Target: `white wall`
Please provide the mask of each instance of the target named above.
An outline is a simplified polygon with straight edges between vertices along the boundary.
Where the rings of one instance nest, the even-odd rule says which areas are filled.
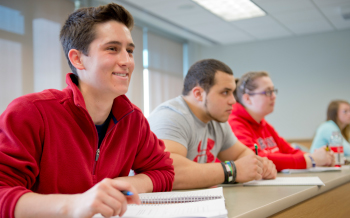
[[[330,32],[297,37],[271,40],[252,43],[233,45],[207,47],[194,44],[190,44],[189,61],[189,65],[193,64],[197,60],[208,58],[214,58],[223,61],[231,67],[236,77],[240,77],[245,72],[256,70],[264,70],[269,72],[275,85],[279,92],[276,100],[275,111],[266,118],[275,128],[279,134],[287,139],[312,139],[318,125],[324,121],[326,117],[326,109],[330,101],[334,99],[342,99],[350,101],[350,30]]]

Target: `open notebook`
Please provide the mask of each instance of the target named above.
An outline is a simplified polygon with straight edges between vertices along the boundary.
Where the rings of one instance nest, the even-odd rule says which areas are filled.
[[[285,169],[280,172],[288,174],[300,173],[321,172],[339,171],[341,171],[341,167],[313,167],[315,168],[303,169]]]
[[[277,177],[276,179],[270,180],[255,180],[248,182],[242,184],[245,186],[269,186],[292,185],[292,186],[297,185],[310,185],[325,186],[325,185],[321,180],[319,177]]]
[[[137,205],[133,204],[128,206],[127,212],[123,215],[123,218],[140,217],[192,217],[190,218],[199,217],[207,218],[206,217],[224,218],[227,217],[227,211],[225,207],[225,203],[223,194],[222,187],[217,188],[206,189],[194,191],[178,192],[167,192],[149,193],[139,194],[142,205]],[[102,215],[95,215],[94,218],[102,218]]]

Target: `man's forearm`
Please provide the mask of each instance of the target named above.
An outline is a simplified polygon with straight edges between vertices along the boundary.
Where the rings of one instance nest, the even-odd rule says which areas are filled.
[[[187,159],[187,158],[177,154],[172,154],[169,156],[173,159],[173,163],[175,171],[175,178],[173,186],[173,189],[183,189],[202,188],[206,188],[215,185],[223,183],[225,178],[223,169],[220,163],[210,163],[200,164]]]
[[[145,193],[152,192],[153,190],[153,183],[149,176],[146,175],[141,173],[134,176],[122,177],[114,178],[117,180],[122,180],[127,182],[134,186],[138,192],[139,193]]]
[[[20,197],[16,205],[15,210],[15,214],[14,212],[16,218],[26,218],[32,217],[39,218],[44,217],[42,218],[51,217],[55,218],[62,217],[67,217],[66,210],[65,206],[69,200],[68,195],[57,194],[51,195],[44,195],[30,192],[25,194]]]
[[[247,148],[249,149],[246,149],[242,152],[240,153],[236,160],[238,160],[238,159],[248,155],[254,154],[254,153],[251,149]]]

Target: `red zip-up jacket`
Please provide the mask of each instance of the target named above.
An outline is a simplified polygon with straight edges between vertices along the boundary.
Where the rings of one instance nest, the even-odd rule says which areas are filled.
[[[233,109],[228,121],[234,133],[239,140],[248,147],[255,151],[254,144],[257,144],[258,148],[259,156],[266,157],[272,161],[276,166],[277,171],[280,171],[284,169],[306,169],[306,163],[303,152],[299,150],[292,148],[288,142],[284,138],[280,137],[271,125],[264,119],[259,123],[255,121],[241,104],[237,103],[232,106],[232,110]]]
[[[82,94],[72,80],[72,74],[67,74],[66,81],[69,86],[61,91],[51,89],[17,98],[10,104],[0,117],[0,217],[14,217],[14,211],[17,200],[25,193],[32,192],[47,194],[52,193],[71,194],[84,192],[89,189],[104,178],[114,178],[128,175],[130,170],[148,175],[152,179],[154,192],[171,191],[174,178],[174,169],[168,152],[164,152],[165,147],[163,142],[156,137],[150,130],[149,124],[139,108],[133,105],[124,95],[117,97],[114,101],[112,109],[113,118],[110,122],[107,132],[100,146],[98,155],[98,135],[94,124],[86,108]]]

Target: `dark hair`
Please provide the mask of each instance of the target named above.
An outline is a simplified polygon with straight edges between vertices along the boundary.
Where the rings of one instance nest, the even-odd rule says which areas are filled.
[[[96,36],[95,25],[109,21],[114,20],[123,24],[130,30],[133,29],[134,21],[132,16],[123,6],[113,3],[102,6],[83,8],[77,10],[70,15],[69,16],[61,30],[60,35],[60,40],[66,57],[69,65],[73,73],[77,75],[76,69],[69,60],[68,56],[68,52],[72,49],[76,49],[80,51],[85,55],[88,55],[89,51],[89,46]]]
[[[338,118],[338,114],[339,106],[341,103],[347,104],[349,105],[349,103],[347,101],[341,100],[334,100],[329,103],[327,111],[327,121],[330,120],[331,120],[335,123],[336,123],[339,128]],[[349,137],[350,125],[347,125],[342,131],[341,129],[341,133],[346,140],[349,141],[350,135]]]
[[[269,75],[267,72],[263,71],[258,71],[256,72],[248,72],[242,75],[242,77],[236,82],[237,86],[235,93],[235,97],[238,102],[242,104],[242,96],[246,93],[253,91],[257,88],[258,88],[255,82],[256,80],[257,79],[263,77],[269,77]]]
[[[196,62],[189,69],[184,81],[184,85],[182,93],[184,96],[188,95],[191,90],[196,86],[198,85],[201,87],[208,93],[210,89],[215,83],[214,78],[215,80],[215,74],[217,71],[221,71],[230,75],[234,75],[231,69],[227,65],[220,61],[213,59],[205,59]]]

